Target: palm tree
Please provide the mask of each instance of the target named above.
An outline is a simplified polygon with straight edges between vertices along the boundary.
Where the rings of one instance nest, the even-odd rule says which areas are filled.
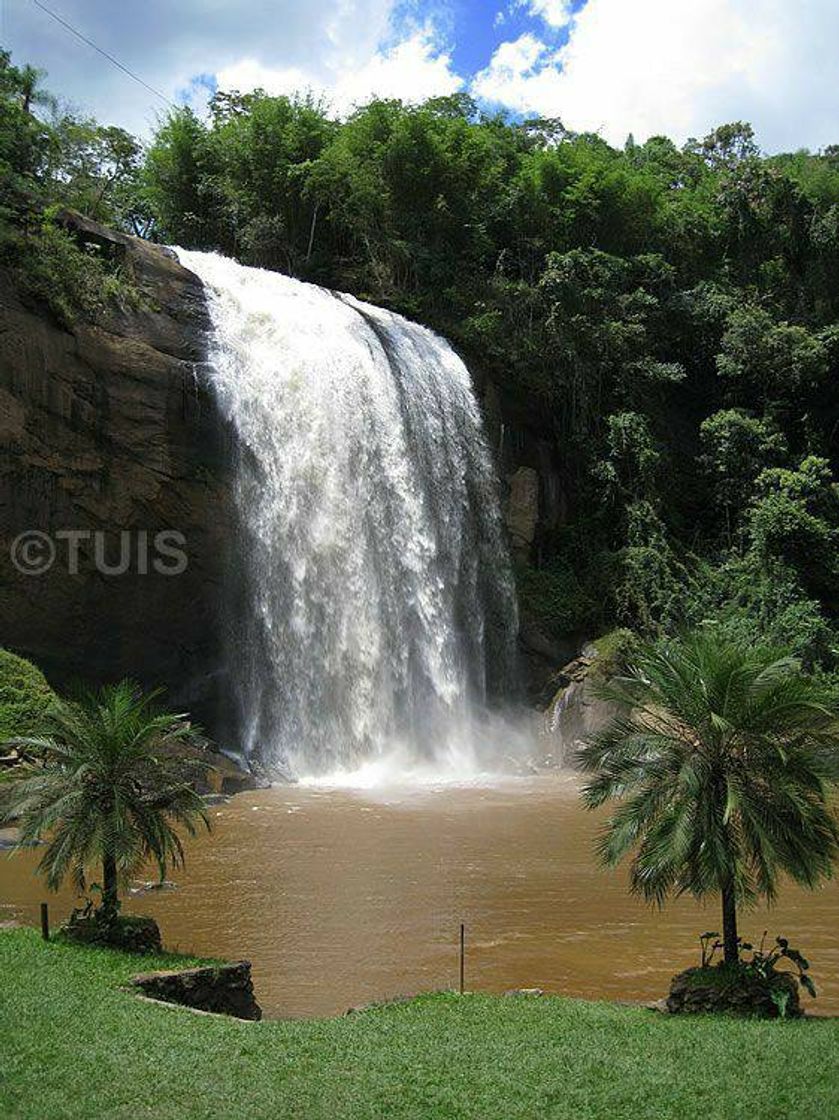
[[[185,852],[175,827],[182,826],[193,836],[199,823],[210,824],[202,800],[190,782],[204,767],[184,757],[183,748],[197,741],[197,731],[182,714],[160,713],[153,707],[160,691],[143,696],[133,683],[127,681],[81,696],[77,702],[57,701],[42,718],[43,734],[14,741],[43,760],[43,766],[32,768],[27,776],[15,781],[0,799],[0,818],[16,818],[20,829],[19,845],[27,845],[46,837],[46,845],[38,868],[54,891],[68,875],[77,890],[84,891],[88,869],[95,864],[102,866],[102,916],[114,917],[118,910],[118,886],[150,860],[156,862],[163,880],[168,866],[182,866]]]
[[[797,661],[769,650],[728,644],[703,631],[678,641],[643,647],[628,675],[602,687],[601,696],[618,704],[618,715],[578,752],[582,768],[592,776],[582,791],[585,804],[592,809],[614,798],[620,802],[598,840],[598,855],[609,866],[631,853],[631,890],[660,905],[671,894],[689,893],[699,899],[718,892],[722,901],[724,958],[730,964],[738,961],[737,907],[763,898],[771,902],[776,896],[779,875],[783,874],[811,889],[830,875],[839,850],[839,826],[831,810],[829,785],[837,776],[837,703],[830,690],[802,672]]]
[[[21,104],[24,112],[31,115],[33,105],[47,106],[51,108],[55,108],[55,99],[48,93],[40,89],[40,83],[46,72],[26,64],[19,69],[19,92]]]

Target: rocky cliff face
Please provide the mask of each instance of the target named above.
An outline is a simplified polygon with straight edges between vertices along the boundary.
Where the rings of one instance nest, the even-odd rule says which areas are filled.
[[[171,702],[186,703],[211,725],[219,724],[213,707],[220,694],[220,604],[231,525],[228,436],[200,372],[204,346],[205,307],[201,283],[165,250],[110,231],[73,215],[66,220],[77,236],[122,261],[142,294],[139,310],[114,311],[100,321],[64,329],[43,309],[24,306],[7,280],[0,275],[0,644],[32,657],[58,685],[72,678],[101,682],[129,675],[148,685],[168,684]]]
[[[522,403],[499,389],[490,377],[474,370],[489,437],[501,477],[502,507],[513,559],[517,566],[539,565],[544,541],[566,521],[567,497],[554,438],[549,425],[537,409],[532,415],[522,408]],[[562,642],[546,633],[536,620],[529,617],[520,603],[519,646],[523,679],[528,697],[537,707],[546,707],[555,691],[553,679],[558,667],[573,658],[580,646],[583,635],[569,634]]]

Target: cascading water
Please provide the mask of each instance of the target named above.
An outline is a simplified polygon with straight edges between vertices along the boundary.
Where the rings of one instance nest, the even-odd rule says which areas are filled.
[[[242,266],[219,255],[177,250],[180,260],[206,284],[211,322],[209,369],[221,407],[236,432],[239,447],[236,498],[242,533],[239,545],[244,607],[235,640],[233,674],[241,710],[245,752],[304,775],[326,774],[396,756],[399,766],[425,765],[440,770],[467,770],[481,764],[480,714],[488,692],[499,691],[511,670],[515,629],[515,598],[499,515],[495,479],[467,369],[443,338],[393,313],[279,274]]]

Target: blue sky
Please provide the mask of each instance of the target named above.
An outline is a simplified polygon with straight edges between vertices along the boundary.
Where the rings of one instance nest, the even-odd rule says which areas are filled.
[[[413,101],[457,90],[467,90],[484,105],[520,114],[560,117],[569,128],[594,131],[620,145],[631,130],[637,140],[662,132],[680,142],[728,120],[750,119],[766,151],[839,143],[839,84],[834,79],[839,40],[839,0],[639,0],[304,0],[144,0],[142,7],[105,0],[41,0],[172,101],[187,99],[200,112],[213,85],[244,90],[260,86],[278,94],[306,88],[323,94],[340,114],[375,94]],[[147,136],[166,105],[66,31],[31,0],[2,0],[0,37],[15,59],[49,71],[48,86],[81,110]]]
[[[542,26],[542,21],[530,13],[526,5],[511,6],[500,3],[496,0],[456,0],[449,8],[452,27],[452,59],[454,68],[459,74],[472,75],[486,66],[497,46],[507,39]],[[496,22],[500,13],[503,17],[503,22]]]

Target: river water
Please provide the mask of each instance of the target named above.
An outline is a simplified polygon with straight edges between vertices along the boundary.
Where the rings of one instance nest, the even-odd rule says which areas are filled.
[[[291,786],[244,794],[212,809],[213,832],[187,844],[188,867],[177,874],[177,889],[131,896],[126,909],[151,914],[160,922],[166,946],[205,955],[251,959],[258,1000],[268,1016],[332,1015],[366,1002],[457,985],[459,922],[466,923],[466,984],[469,989],[497,992],[524,986],[591,998],[646,1000],[662,997],[673,972],[696,961],[698,933],[719,927],[716,908],[680,899],[658,913],[626,893],[626,868],[605,872],[596,865],[591,849],[599,818],[581,809],[574,776],[551,775],[479,785],[358,790]],[[764,929],[786,936],[810,958],[819,994],[813,1010],[839,1014],[839,887],[833,882],[815,893],[786,888],[777,907],[743,916],[742,934],[758,939]],[[0,854],[0,920],[37,921],[38,902],[50,897],[32,873],[38,853]],[[70,908],[70,892],[51,899],[53,922]]]

